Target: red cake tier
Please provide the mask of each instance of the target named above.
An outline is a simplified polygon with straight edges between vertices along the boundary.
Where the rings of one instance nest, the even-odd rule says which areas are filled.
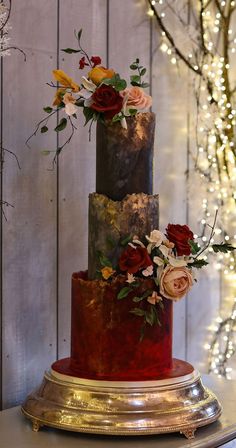
[[[151,305],[145,300],[137,304],[132,300],[135,295],[141,296],[147,289],[153,290],[155,285],[152,279],[140,279],[141,286],[125,298],[119,300],[117,296],[121,288],[128,285],[124,276],[118,276],[111,281],[95,280],[86,280],[86,273],[75,273],[72,277],[72,316],[71,339],[71,364],[72,374],[81,378],[94,379],[134,381],[153,380],[168,373],[172,367],[172,301],[163,299],[163,309],[156,304],[161,325],[150,326],[146,323],[144,337],[140,342],[140,334],[143,318],[129,312],[136,306],[146,308]]]

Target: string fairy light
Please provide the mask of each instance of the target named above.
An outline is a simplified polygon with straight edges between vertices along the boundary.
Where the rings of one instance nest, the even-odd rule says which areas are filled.
[[[197,38],[192,30],[191,23],[187,23],[183,15],[188,9],[188,17],[196,17],[196,10],[191,11],[191,5],[187,7],[187,3],[180,8],[180,2],[175,1],[170,5],[168,1],[146,0],[161,33],[161,39],[160,50],[170,56],[170,62],[174,65],[182,61],[188,68],[193,77],[193,83],[196,102],[197,115],[196,120],[196,140],[197,152],[193,154],[194,172],[198,173],[201,183],[204,187],[204,196],[202,200],[202,218],[200,222],[201,230],[198,236],[199,241],[206,242],[207,238],[208,222],[215,215],[215,210],[219,209],[220,218],[213,238],[220,242],[224,241],[234,243],[229,234],[234,234],[234,242],[236,238],[236,113],[234,106],[236,99],[236,86],[232,86],[232,77],[230,61],[230,55],[236,53],[236,40],[232,24],[232,19],[236,6],[236,2],[232,1],[226,5],[225,1],[199,1],[197,11],[198,17]],[[233,296],[227,301],[232,304],[230,314],[223,320],[219,315],[217,324],[212,331],[212,343],[207,344],[209,352],[209,370],[222,376],[229,377],[228,362],[235,350],[234,333],[236,329],[236,315],[235,302],[233,298],[236,293],[236,255],[219,254],[215,264],[216,269],[220,272],[223,283]],[[174,38],[168,25],[169,14],[176,18],[181,28]],[[178,43],[180,33],[184,34],[186,38],[183,48]]]

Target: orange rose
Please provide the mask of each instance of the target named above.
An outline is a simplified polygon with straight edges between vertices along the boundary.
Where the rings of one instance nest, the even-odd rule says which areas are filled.
[[[96,67],[92,68],[88,74],[89,79],[95,84],[98,85],[101,83],[103,79],[108,78],[112,78],[115,74],[114,70],[112,69],[108,69],[101,66],[94,66]]]
[[[160,294],[166,298],[176,301],[180,299],[187,294],[193,285],[193,279],[191,271],[185,267],[175,267],[168,265],[163,271],[160,277]]]
[[[120,95],[124,98],[124,108],[128,110],[130,109],[134,109],[141,110],[149,108],[152,104],[152,100],[151,96],[147,95],[143,89],[137,86],[133,86],[129,88],[127,88],[121,92],[120,91]]]
[[[58,88],[54,97],[53,106],[59,106],[63,101],[63,97],[66,91],[64,88],[59,88],[59,90]]]
[[[112,269],[112,267],[107,266],[101,269],[102,277],[106,280],[112,276],[113,274],[114,272],[115,274],[115,270]]]

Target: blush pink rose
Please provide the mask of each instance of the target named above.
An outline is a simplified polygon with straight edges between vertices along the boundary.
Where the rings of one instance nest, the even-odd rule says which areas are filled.
[[[168,265],[162,272],[160,279],[160,294],[166,298],[171,300],[176,301],[180,299],[187,294],[193,285],[193,277],[191,272],[188,268],[184,267],[175,267]]]
[[[124,101],[124,109],[128,110],[131,109],[143,110],[149,108],[152,104],[152,100],[151,96],[147,95],[143,89],[137,86],[132,86],[120,92],[120,95],[123,97]]]

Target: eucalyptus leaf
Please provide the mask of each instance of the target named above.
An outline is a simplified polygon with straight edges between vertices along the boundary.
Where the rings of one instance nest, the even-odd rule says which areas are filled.
[[[40,130],[42,134],[43,133],[46,133],[48,131],[48,127],[46,126],[42,126]]]
[[[132,291],[132,288],[127,286],[125,287],[123,287],[118,294],[117,297],[119,300],[124,298],[128,296],[127,295]]]
[[[130,313],[131,313],[135,315],[140,317],[144,317],[146,313],[145,310],[140,309],[142,308],[135,308],[131,310],[130,309]]]
[[[59,123],[54,130],[57,132],[59,132],[65,129],[67,125],[67,120],[66,118],[62,118]]]
[[[123,247],[127,246],[130,241],[132,241],[132,237],[131,235],[127,235],[122,241],[121,239],[120,245]]]
[[[80,53],[81,51],[82,50],[77,50],[70,48],[65,48],[67,49],[62,49],[60,50],[68,54],[76,53]]]
[[[46,113],[50,113],[54,110],[49,106],[45,107],[43,109]]]

